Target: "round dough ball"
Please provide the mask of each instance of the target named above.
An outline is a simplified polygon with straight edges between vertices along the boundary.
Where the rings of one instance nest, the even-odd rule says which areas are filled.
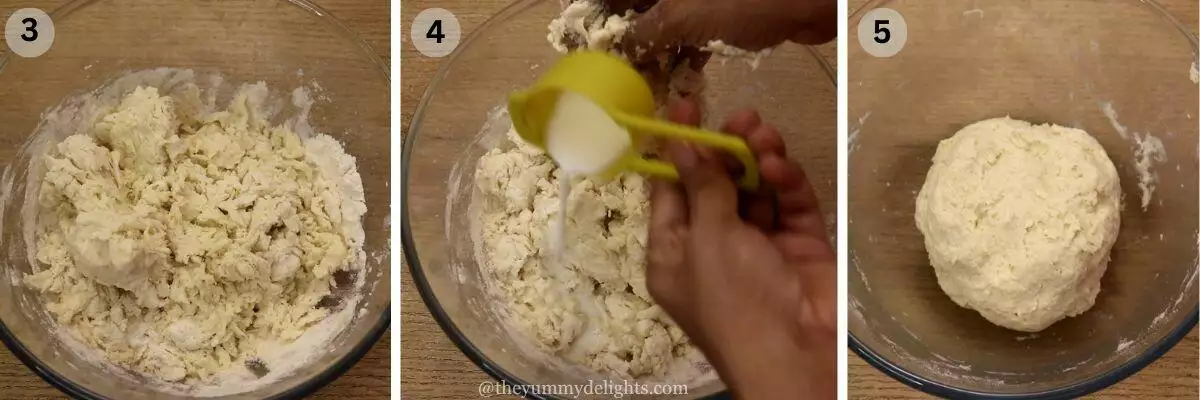
[[[1004,117],[973,123],[939,144],[925,182],[917,198],[915,218],[942,290],[960,306],[976,310],[990,322],[1016,331],[1037,332],[1066,317],[1078,315],[1091,308],[1100,289],[1100,281],[1108,263],[1110,250],[1119,232],[1121,192],[1116,169],[1099,143],[1084,131],[1053,125],[1036,125]]]

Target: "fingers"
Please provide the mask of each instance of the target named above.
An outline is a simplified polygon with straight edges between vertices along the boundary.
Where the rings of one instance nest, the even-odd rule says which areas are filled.
[[[744,220],[764,232],[772,232],[778,229],[775,193],[768,188],[764,186],[758,191],[753,193],[739,192],[739,213]]]
[[[759,114],[753,110],[742,110],[732,113],[726,122],[722,130],[743,138],[751,150],[759,159],[771,154],[786,157],[786,147],[781,135],[774,127],[763,123]]]
[[[683,100],[672,101],[668,107],[668,117],[672,122],[692,126],[698,126],[701,121],[701,112],[698,104],[690,99],[681,99]]]
[[[671,226],[671,224],[681,224],[687,222],[687,205],[682,187],[677,183],[654,179],[651,183],[651,199],[652,225]],[[691,101],[684,100],[673,102],[669,105],[668,117],[671,121],[682,124],[695,126],[699,124],[701,117],[698,105]]]
[[[668,155],[678,171],[686,194],[686,200],[690,209],[689,220],[695,234],[715,233],[733,226],[740,220],[737,211],[737,191],[731,178],[715,160],[703,158],[690,146],[679,143],[670,143],[667,150]]]
[[[787,259],[795,265],[808,265],[812,263],[820,267],[828,266],[830,262],[836,269],[836,256],[825,235],[816,236],[805,233],[803,234],[787,234],[777,235],[771,238],[774,243],[784,254]]]
[[[654,178],[651,183],[651,218],[648,233],[648,245],[646,251],[647,266],[646,271],[647,286],[653,296],[660,302],[677,297],[673,291],[677,289],[675,283],[677,278],[686,272],[687,212],[687,206],[682,188],[676,183]]]
[[[688,209],[686,199],[681,186],[677,183],[659,179],[651,179],[650,206],[651,210],[650,227],[650,235],[655,237],[657,232],[673,229],[687,224]]]
[[[772,154],[760,160],[760,169],[763,181],[767,183],[777,191],[780,222],[786,228],[800,230],[811,233],[823,235],[824,229],[823,218],[820,214],[818,203],[814,190],[807,180],[806,175],[801,167],[796,163],[778,155]]]
[[[669,143],[667,154],[678,170],[686,197],[685,201],[691,210],[688,220],[692,225],[702,229],[706,226],[718,226],[737,220],[737,192],[729,175],[719,163],[719,159],[707,149],[697,149],[683,143]],[[668,117],[671,121],[692,126],[700,125],[701,117],[699,105],[693,101],[686,99],[669,104]]]
[[[727,119],[723,127],[723,130],[740,137],[747,140],[749,136],[761,123],[761,118],[757,111],[750,109],[743,109],[732,113]]]
[[[762,158],[773,155],[787,159],[786,145],[780,133],[773,127],[769,125],[763,124],[754,129],[751,134],[747,137],[747,144],[750,148],[758,157]]]
[[[661,54],[668,53],[678,46],[677,39],[679,28],[675,24],[676,18],[672,18],[673,12],[677,7],[672,0],[666,0],[657,3],[634,20],[621,41],[621,45],[626,53],[635,64],[643,64],[650,62]]]
[[[743,138],[758,160],[760,173],[765,183],[776,191],[781,225],[786,228],[821,234],[824,228],[823,219],[820,214],[815,194],[802,168],[796,163],[787,158],[786,145],[777,129],[762,122],[760,115],[754,110],[743,110],[731,114],[724,126],[725,131]],[[765,222],[765,216],[759,215],[751,217],[763,219],[758,223]]]

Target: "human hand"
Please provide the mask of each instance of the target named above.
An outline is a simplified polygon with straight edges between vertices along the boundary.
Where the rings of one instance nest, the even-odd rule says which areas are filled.
[[[667,155],[680,172],[680,182],[653,180],[648,253],[647,286],[658,304],[673,318],[705,354],[732,391],[738,398],[836,398],[836,256],[831,248],[814,193],[799,165],[787,159],[785,146],[777,130],[761,121],[756,112],[748,111],[731,115],[723,130],[744,138],[756,155],[766,190],[751,194],[739,194],[720,154],[678,143],[668,143]],[[671,105],[670,118],[677,123],[697,125],[701,114],[695,103],[684,101]]]
[[[643,14],[637,18],[621,42],[627,53],[640,62],[663,53],[669,53],[682,47],[702,47],[715,40],[721,40],[726,44],[747,50],[755,51],[775,46],[789,40],[803,44],[820,44],[830,41],[836,36],[837,22],[837,2],[831,0],[603,0],[610,12],[617,13],[633,10]]]

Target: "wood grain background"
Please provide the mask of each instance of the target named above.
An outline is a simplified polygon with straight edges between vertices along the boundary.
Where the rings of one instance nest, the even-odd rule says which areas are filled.
[[[316,399],[389,399],[390,372],[390,333],[384,335],[378,343],[351,369],[338,379],[311,396]],[[390,24],[390,6],[388,0],[313,0],[364,38],[373,49],[385,60],[390,62]],[[57,399],[66,397],[35,375],[4,348],[0,353],[0,398],[17,400],[34,399]],[[20,8],[35,7],[48,12],[67,2],[59,0],[1,0],[0,5],[0,16],[6,19],[10,13]],[[25,138],[0,138],[0,145],[11,146]],[[171,2],[176,0],[144,0],[148,2]],[[4,45],[0,53],[8,51]]]
[[[433,319],[416,291],[406,267],[402,274],[403,282],[401,296],[402,317],[401,334],[403,395],[413,399],[457,399],[478,397],[477,386],[491,379],[463,355],[446,337]],[[1114,386],[1092,396],[1096,398],[1197,398],[1200,381],[1197,374],[1197,355],[1200,351],[1196,341],[1198,332],[1194,331],[1164,357],[1136,375]],[[457,16],[465,37],[494,13],[510,2],[506,0],[411,0],[403,2],[401,24],[405,25],[422,9],[438,7],[450,10]],[[406,130],[418,103],[440,62],[423,56],[406,44],[402,51],[402,136]],[[852,398],[924,398],[928,397],[884,375],[855,356],[850,355],[850,393]],[[1196,32],[1198,10],[1195,0],[1162,0],[1164,7]],[[838,66],[835,44],[827,44],[817,49],[834,66]],[[863,6],[868,0],[849,0],[850,12]],[[403,37],[407,40],[408,30],[402,26]]]

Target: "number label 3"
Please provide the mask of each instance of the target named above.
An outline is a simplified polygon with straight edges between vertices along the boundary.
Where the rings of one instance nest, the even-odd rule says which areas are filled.
[[[875,57],[886,58],[894,56],[902,50],[907,40],[907,24],[903,17],[895,10],[884,8],[876,8],[866,13],[859,22],[857,31],[860,44],[865,51]]]
[[[37,57],[48,51],[53,43],[55,28],[50,16],[41,10],[32,8],[24,8],[16,11],[9,16],[5,25],[5,41],[10,50],[19,56],[27,58]]]
[[[36,29],[37,27],[37,19],[30,17],[26,17],[21,20],[22,23],[25,24],[25,33],[22,33],[20,37],[23,40],[27,42],[31,42],[36,40],[38,36]]]
[[[411,24],[410,38],[415,48],[423,55],[434,58],[444,57],[454,51],[461,39],[461,28],[455,16],[450,11],[439,8],[430,8],[419,13]]]

